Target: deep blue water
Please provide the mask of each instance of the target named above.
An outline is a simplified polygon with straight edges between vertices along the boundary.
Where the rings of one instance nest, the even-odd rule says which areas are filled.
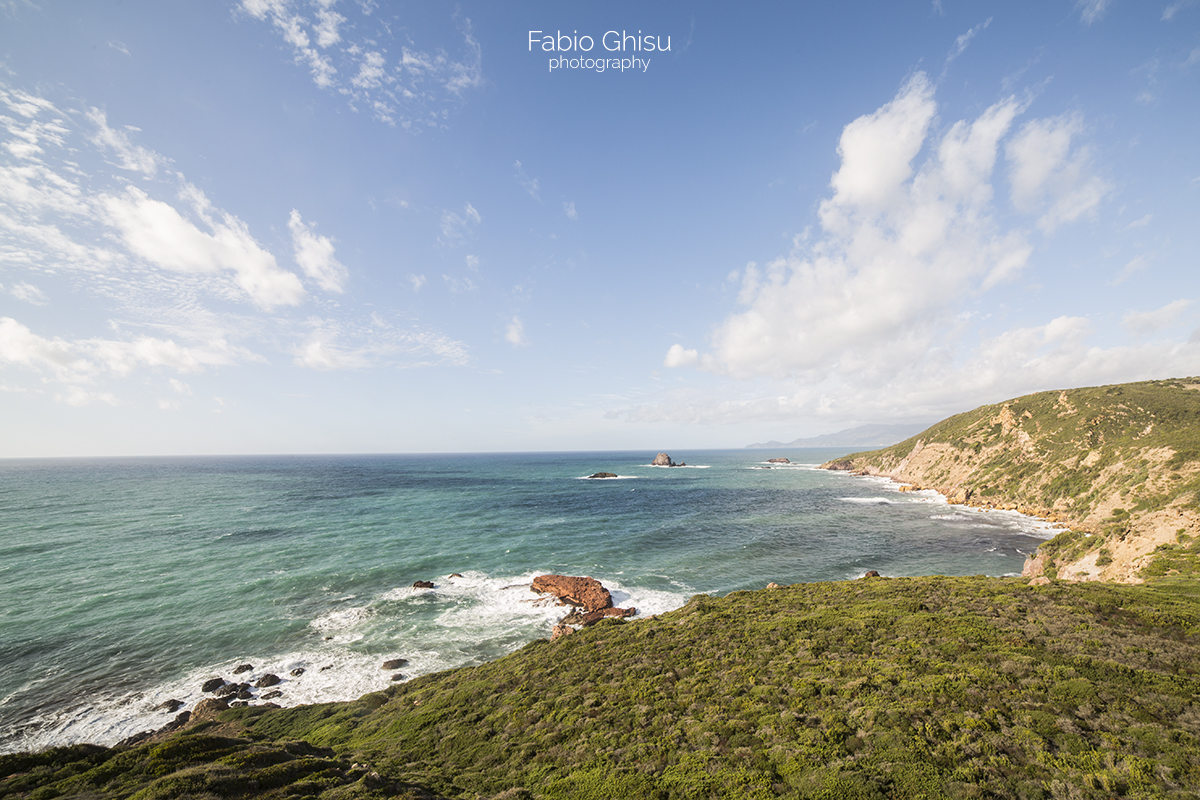
[[[230,457],[26,460],[0,462],[0,752],[80,741],[108,744],[173,718],[154,707],[170,697],[191,705],[201,697],[199,683],[242,662],[254,664],[251,678],[269,671],[284,677],[278,704],[348,699],[387,685],[395,673],[379,669],[384,658],[405,657],[405,678],[499,657],[548,632],[564,610],[539,601],[527,586],[532,577],[545,572],[594,576],[644,616],[676,608],[696,593],[720,594],[778,583],[855,579],[871,568],[888,575],[1016,573],[1046,534],[1042,527],[1012,512],[982,512],[948,505],[931,493],[900,493],[886,481],[812,469],[844,450],[671,452],[684,468],[651,468],[649,452],[447,455]],[[770,468],[763,459],[784,455],[799,465]],[[619,479],[586,480],[597,471],[617,472]],[[411,589],[416,580],[434,580],[434,590]]]

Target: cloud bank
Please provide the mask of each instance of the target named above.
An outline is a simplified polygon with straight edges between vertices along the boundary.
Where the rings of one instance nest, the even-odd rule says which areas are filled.
[[[1089,319],[1068,316],[999,333],[983,330],[966,308],[1026,272],[1036,245],[1059,228],[1092,216],[1113,188],[1094,172],[1083,119],[1076,114],[1017,122],[1029,104],[1015,95],[999,100],[974,119],[939,125],[935,88],[924,73],[916,73],[887,104],[845,125],[838,143],[839,167],[830,179],[831,194],[818,205],[819,235],[763,266],[752,263],[738,273],[740,309],[713,328],[708,352],[676,342],[664,355],[665,368],[699,368],[723,382],[709,394],[693,390],[629,410],[629,419],[648,421],[730,422],[817,414],[865,419],[947,413],[978,402],[1045,388],[1188,373],[1200,363],[1196,345],[1158,341],[1105,349],[1088,344],[1096,331]],[[1160,330],[1189,306],[1181,299],[1158,311],[1126,316],[1125,327],[1142,335]]]

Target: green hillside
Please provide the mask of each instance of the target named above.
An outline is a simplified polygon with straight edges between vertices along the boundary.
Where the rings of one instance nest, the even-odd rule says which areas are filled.
[[[1193,378],[1041,392],[956,415],[897,445],[877,451],[852,455],[825,466],[885,475],[943,492],[953,501],[984,507],[1013,508],[1062,522],[1073,530],[1042,547],[1032,571],[1075,579],[1136,580],[1156,574],[1196,571],[1200,556],[1200,379]]]
[[[496,662],[419,678],[350,703],[283,709],[230,709],[160,741],[116,749],[82,746],[0,757],[0,797],[223,798],[262,797],[640,798],[1195,797],[1200,793],[1200,593],[1188,579],[1163,579],[1140,587],[1100,583],[1033,586],[1020,579],[931,577],[798,585],[719,597],[697,596],[682,609],[649,620],[604,622],[553,642],[542,640]]]

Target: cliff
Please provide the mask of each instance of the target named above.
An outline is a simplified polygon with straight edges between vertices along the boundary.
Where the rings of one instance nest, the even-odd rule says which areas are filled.
[[[951,501],[979,507],[1012,509],[1061,523],[1071,529],[1044,544],[1025,566],[1025,575],[1067,579],[1139,582],[1148,576],[1200,571],[1200,377],[1041,392],[956,415],[901,443],[881,450],[851,455],[822,466],[884,476],[918,487],[936,489]]]

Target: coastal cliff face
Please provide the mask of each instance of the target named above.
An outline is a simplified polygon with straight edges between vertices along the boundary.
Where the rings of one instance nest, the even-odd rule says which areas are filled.
[[[917,487],[935,489],[954,502],[978,507],[1013,509],[1063,524],[1070,529],[1044,544],[1025,564],[1025,575],[1066,579],[1135,582],[1152,575],[1200,571],[1200,377],[1037,393],[951,417],[899,445],[830,462],[823,467],[886,476]]]

